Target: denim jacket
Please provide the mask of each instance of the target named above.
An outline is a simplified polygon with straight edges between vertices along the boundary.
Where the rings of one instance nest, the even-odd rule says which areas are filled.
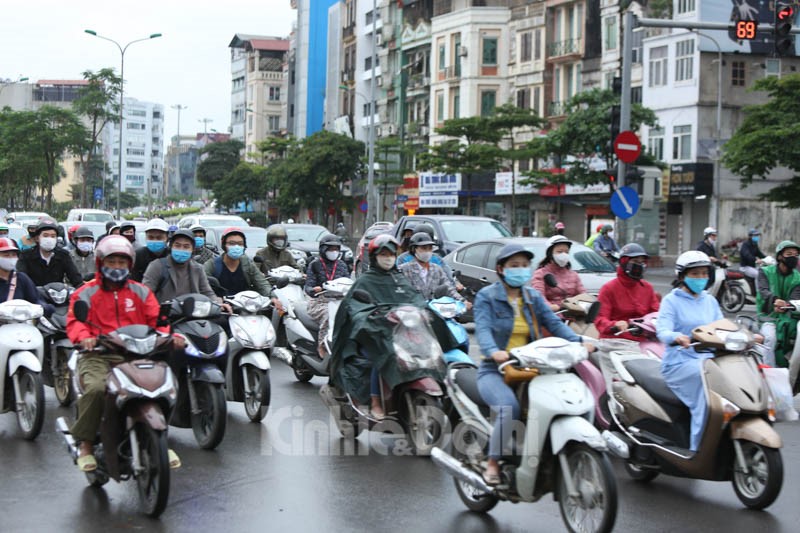
[[[482,354],[489,358],[493,352],[506,349],[513,329],[514,317],[514,311],[509,302],[505,286],[499,281],[482,289],[477,294],[473,309],[476,335]],[[571,341],[580,342],[580,338],[554,314],[542,297],[536,290],[530,287],[523,287],[522,292],[524,305],[522,311],[529,328],[532,329],[529,303],[533,309],[538,321],[540,330],[545,327],[552,335]]]

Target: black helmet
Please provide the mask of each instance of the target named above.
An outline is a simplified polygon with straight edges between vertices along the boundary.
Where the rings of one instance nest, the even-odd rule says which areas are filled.
[[[641,245],[634,243],[629,243],[622,247],[620,251],[620,258],[625,257],[649,257],[648,253],[644,249]]]
[[[496,257],[496,266],[503,266],[507,260],[514,255],[521,254],[525,256],[531,261],[535,255],[532,252],[526,249],[521,244],[512,243],[504,246],[500,251]]]
[[[120,225],[120,233],[122,233],[128,229],[133,229],[134,231],[136,230],[136,226],[133,222],[129,221],[122,221]]]
[[[172,233],[167,244],[171,247],[174,242],[178,237],[183,237],[189,241],[194,248],[194,235],[190,230],[186,229],[180,229]]]
[[[34,232],[34,236],[38,236],[42,231],[47,230],[52,230],[58,232],[59,227],[57,223],[54,219],[50,218],[42,218],[38,223]]]
[[[341,251],[342,244],[342,240],[337,236],[332,234],[327,234],[320,239],[318,248],[320,255],[324,255],[328,248],[334,246],[339,247]]]
[[[113,226],[114,227],[117,224],[116,221],[112,220],[106,221],[105,228],[107,234]]]
[[[435,243],[427,232],[418,232],[413,234],[410,240],[409,249],[412,253],[417,246],[435,245]],[[420,229],[418,225],[416,229]]]
[[[414,227],[415,233],[423,232],[428,234],[432,239],[434,236],[434,229],[432,225],[428,223],[421,223]]]
[[[92,231],[88,227],[84,226],[80,226],[80,227],[76,229],[73,233],[73,238],[76,242],[80,238],[92,238],[94,241],[94,235]]]
[[[370,257],[376,256],[380,251],[385,249],[390,251],[396,255],[399,244],[397,240],[392,236],[388,234],[380,234],[369,242],[368,251]]]
[[[276,224],[270,226],[267,231],[267,242],[268,246],[276,250],[282,250],[286,248],[288,243],[288,235],[285,229],[282,225]],[[283,239],[283,243],[280,246],[275,244],[275,239],[279,240]]]

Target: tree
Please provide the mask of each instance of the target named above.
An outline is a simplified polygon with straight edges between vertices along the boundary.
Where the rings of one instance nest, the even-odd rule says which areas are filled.
[[[382,190],[379,205],[378,220],[384,219],[385,201],[388,195],[390,187],[402,185],[404,176],[412,170],[408,162],[413,152],[412,147],[395,136],[379,139],[375,144],[376,157],[375,162],[382,168],[374,184]]]
[[[209,189],[213,189],[216,181],[225,178],[240,163],[240,151],[244,148],[244,144],[240,140],[231,140],[207,144],[200,151],[201,160],[197,167],[197,182],[202,188]]]
[[[7,107],[0,114],[0,175],[3,185],[0,189],[0,204],[15,210],[20,205],[25,211],[29,208],[31,200],[35,197],[34,189],[38,184],[40,176],[44,174],[46,170],[35,140],[38,130],[36,113],[32,111],[13,111]]]
[[[797,108],[797,103],[800,96],[800,73],[780,77],[770,76],[757,80],[751,90],[767,92],[769,100],[765,103],[745,107],[745,119],[725,146],[722,164],[741,177],[742,188],[751,183],[755,177],[766,179],[771,171],[782,166],[793,172],[793,177],[786,183],[778,186],[762,196],[769,200],[782,202],[785,207],[795,208],[800,207],[800,127],[800,112]]]
[[[250,205],[252,201],[263,197],[267,189],[267,172],[265,167],[258,164],[246,162],[240,162],[233,170],[224,177],[214,182],[213,191],[219,205],[226,207],[235,206],[239,201],[244,201],[246,205]]]

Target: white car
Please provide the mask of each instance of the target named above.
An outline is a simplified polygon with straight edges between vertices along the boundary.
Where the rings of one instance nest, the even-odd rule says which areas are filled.
[[[181,218],[177,224],[180,229],[188,229],[194,225],[198,224],[207,229],[213,227],[219,227],[223,228],[232,227],[240,227],[245,228],[251,226],[246,220],[239,216],[233,215],[211,214],[196,214]]]
[[[115,220],[113,215],[108,211],[96,209],[71,209],[67,215],[66,222],[79,222],[83,221],[88,222],[99,222],[103,223]]]
[[[41,212],[11,212],[6,215],[6,221],[9,222],[15,223],[22,227],[26,227],[30,223],[36,224],[42,218],[52,218],[47,213]]]

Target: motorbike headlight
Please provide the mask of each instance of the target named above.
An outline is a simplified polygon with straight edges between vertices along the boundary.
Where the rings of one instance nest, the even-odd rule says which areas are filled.
[[[64,289],[58,290],[52,289],[48,289],[48,294],[53,303],[57,305],[62,305],[66,300],[68,295],[68,291],[65,287]]]
[[[202,357],[202,355],[199,351],[194,345],[189,338],[185,336],[185,354],[195,357]]]
[[[194,308],[192,314],[192,318],[205,318],[210,314],[212,305],[212,301],[195,301]]]
[[[221,331],[219,335],[219,341],[217,349],[214,354],[214,355],[219,357],[225,354],[227,347],[228,338],[225,332]]]
[[[750,340],[749,335],[743,331],[736,331],[728,334],[724,340],[724,346],[726,350],[733,352],[738,352],[746,349]]]
[[[255,313],[259,311],[261,306],[259,301],[255,299],[249,299],[244,302],[244,309],[249,313]]]
[[[232,322],[231,325],[231,332],[234,338],[245,348],[254,348],[254,344],[250,336],[245,329],[241,327],[237,324]]]
[[[144,338],[137,338],[122,334],[119,336],[128,351],[141,355],[146,355],[153,351],[156,343],[156,334],[151,334]]]
[[[457,307],[455,302],[451,303],[436,303],[432,302],[431,307],[442,317],[446,319],[452,318],[457,315]]]

